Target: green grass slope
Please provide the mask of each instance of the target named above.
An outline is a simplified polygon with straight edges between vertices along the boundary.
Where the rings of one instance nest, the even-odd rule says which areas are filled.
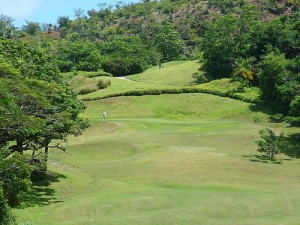
[[[192,75],[198,71],[200,64],[196,61],[172,61],[174,62],[165,63],[163,68],[153,67],[140,74],[131,75],[124,78],[109,78],[112,84],[107,88],[91,92],[91,93],[80,95],[78,97],[83,100],[88,101],[97,100],[105,98],[120,96],[130,96],[153,95],[187,93],[207,93],[239,99],[248,102],[259,102],[260,92],[258,88],[250,87],[252,88],[242,88],[240,82],[225,78],[197,85],[195,83],[196,78]],[[93,82],[95,82],[94,86],[96,85],[97,79],[101,79],[101,77],[91,79],[87,78],[89,82],[81,81],[83,79],[77,79],[81,76],[76,76],[70,81],[79,81],[70,85],[77,90],[83,89],[87,86],[91,88],[93,87]]]
[[[134,91],[154,89],[164,89],[189,85],[194,82],[193,74],[199,69],[199,64],[195,61],[175,61],[173,62],[165,63],[163,68],[161,69],[157,66],[151,68],[140,74],[126,76],[127,79],[109,78],[111,81],[111,86],[105,89],[96,91],[88,94],[83,95],[79,95],[79,99],[86,99],[101,98],[112,94],[128,92],[129,91]]]
[[[272,225],[276,224],[295,225],[300,222],[300,201],[299,158],[291,158],[286,155],[279,155],[277,164],[261,160],[257,152],[254,140],[258,140],[258,130],[266,126],[276,126],[268,122],[268,115],[254,110],[254,105],[236,100],[205,94],[182,94],[180,95],[170,95],[110,98],[97,101],[86,102],[87,108],[85,114],[91,121],[92,126],[81,136],[70,138],[68,145],[68,154],[57,151],[50,152],[49,170],[57,175],[45,186],[35,186],[33,193],[25,202],[21,208],[15,210],[19,223],[31,222],[40,225],[83,225],[88,224],[111,225],[164,225],[169,224],[188,225],[232,225],[237,224],[250,225],[257,224]],[[297,131],[290,128],[284,128],[285,124],[278,124],[278,129],[288,134]],[[109,115],[105,121],[100,113],[105,110]]]
[[[129,91],[136,91],[143,90],[160,88],[161,89],[170,87],[167,85],[159,85],[148,83],[138,82],[130,80],[115,78],[111,77],[107,79],[111,79],[111,84],[108,88],[98,90],[94,92],[83,95],[79,95],[78,98],[83,100],[87,99],[100,98],[113,94],[122,93]]]
[[[195,79],[193,76],[194,73],[197,72],[200,66],[196,61],[174,61],[172,62],[164,63],[161,69],[157,66],[151,68],[147,70],[143,73],[134,75],[126,76],[131,80],[133,80],[141,82],[154,84],[161,85],[184,86],[190,85],[194,83]]]

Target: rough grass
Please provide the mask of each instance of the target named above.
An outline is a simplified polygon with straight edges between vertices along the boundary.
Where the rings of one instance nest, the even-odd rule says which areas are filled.
[[[91,78],[86,76],[78,75],[76,76],[74,76],[69,82],[70,85],[77,94],[81,95],[85,95],[96,91],[99,89],[104,89],[108,87],[111,83],[110,78],[102,77],[97,77]]]
[[[59,224],[82,225],[86,224],[143,225],[187,224],[192,225],[232,225],[237,224],[250,225],[257,224],[272,225],[276,224],[295,225],[300,222],[299,158],[293,158],[283,154],[278,157],[279,164],[268,161],[261,161],[254,142],[258,137],[258,130],[266,126],[275,127],[268,119],[268,115],[255,110],[255,106],[248,103],[206,94],[182,94],[172,95],[110,98],[99,101],[87,102],[86,116],[90,118],[92,125],[81,137],[72,137],[68,144],[68,155],[55,150],[50,153],[50,171],[55,172],[50,183],[43,186],[36,186],[32,194],[20,209],[15,210],[19,222],[30,221],[34,224],[45,225]],[[288,134],[297,131],[278,123],[277,128]],[[101,113],[104,109],[108,114],[108,119],[103,121]]]
[[[64,78],[64,79],[68,81],[77,76],[82,76],[91,78],[101,76],[105,76],[109,77],[113,76],[109,73],[105,72],[101,70],[99,71],[89,71],[91,72],[85,71],[76,71],[61,73],[61,74]]]
[[[108,79],[112,80],[111,81],[111,85],[108,88],[95,91],[95,92],[84,95],[79,95],[78,98],[80,99],[84,99],[101,98],[106,96],[109,95],[117,93],[124,93],[128,91],[141,90],[153,89],[157,88],[161,88],[161,89],[170,87],[167,85],[159,85],[155,84],[138,82],[134,81],[121,79],[112,77]]]

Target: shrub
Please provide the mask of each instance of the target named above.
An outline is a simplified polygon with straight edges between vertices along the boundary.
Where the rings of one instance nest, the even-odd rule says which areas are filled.
[[[103,80],[99,80],[97,85],[98,89],[104,89],[108,87],[110,84],[111,86],[111,80],[109,79],[105,79]]]
[[[229,78],[224,78],[224,79],[212,81],[212,82],[199,85],[192,86],[178,87],[162,89],[152,89],[134,90],[128,91],[121,93],[115,93],[99,97],[81,99],[87,101],[96,100],[113,97],[122,96],[133,96],[152,95],[169,94],[192,93],[204,93],[222,96],[240,100],[252,103],[256,103],[260,102],[260,94],[259,89],[254,87],[246,88],[242,90],[239,82],[232,82]]]
[[[5,200],[3,195],[3,191],[0,184],[0,224],[3,225],[12,225],[16,224],[15,221],[14,215],[12,214],[11,210],[7,204],[6,200]]]
[[[74,89],[76,93],[81,94],[85,94],[93,92],[98,90],[97,83],[98,82],[94,79],[79,75],[74,77],[70,80],[70,86]]]
[[[256,141],[258,148],[257,150],[260,152],[267,154],[267,155],[271,160],[275,159],[276,153],[277,155],[280,151],[282,147],[282,143],[284,138],[284,136],[281,132],[279,135],[276,135],[276,130],[274,130],[274,131],[268,128],[267,128],[259,130],[259,134],[261,139]]]
[[[147,69],[148,65],[144,62],[140,61],[142,60],[131,58],[110,58],[105,61],[102,66],[103,66],[104,71],[111,73],[114,76],[124,76],[132,74],[140,73]]]
[[[99,89],[96,87],[84,87],[80,88],[77,92],[78,94],[82,95],[97,91]]]
[[[195,72],[193,75],[193,76],[196,80],[197,85],[198,84],[200,84],[204,83],[209,82],[210,79],[206,76],[205,75],[202,71],[197,71],[199,72]]]
[[[96,72],[97,76],[104,76],[108,77],[112,77],[114,76],[110,73],[106,72],[102,70]],[[95,76],[88,76],[92,78],[93,77]]]

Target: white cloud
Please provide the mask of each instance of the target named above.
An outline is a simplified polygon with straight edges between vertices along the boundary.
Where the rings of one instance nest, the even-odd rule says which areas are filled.
[[[27,17],[36,10],[41,3],[42,3],[42,0],[0,0],[0,14],[3,14],[11,17],[15,19],[23,19]]]

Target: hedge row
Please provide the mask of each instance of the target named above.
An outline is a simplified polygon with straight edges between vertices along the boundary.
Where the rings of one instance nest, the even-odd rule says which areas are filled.
[[[260,102],[259,95],[255,90],[256,94],[249,94],[249,91],[244,93],[233,92],[232,90],[226,90],[228,91],[214,89],[210,89],[206,87],[195,86],[191,86],[189,87],[170,88],[166,89],[155,89],[133,90],[125,92],[109,94],[104,96],[98,97],[88,98],[84,98],[81,100],[86,101],[90,101],[97,100],[114,97],[125,96],[135,96],[152,95],[171,94],[192,93],[204,93],[216,95],[224,97],[229,97],[235,99],[241,100],[245,102],[253,103],[257,103]]]

